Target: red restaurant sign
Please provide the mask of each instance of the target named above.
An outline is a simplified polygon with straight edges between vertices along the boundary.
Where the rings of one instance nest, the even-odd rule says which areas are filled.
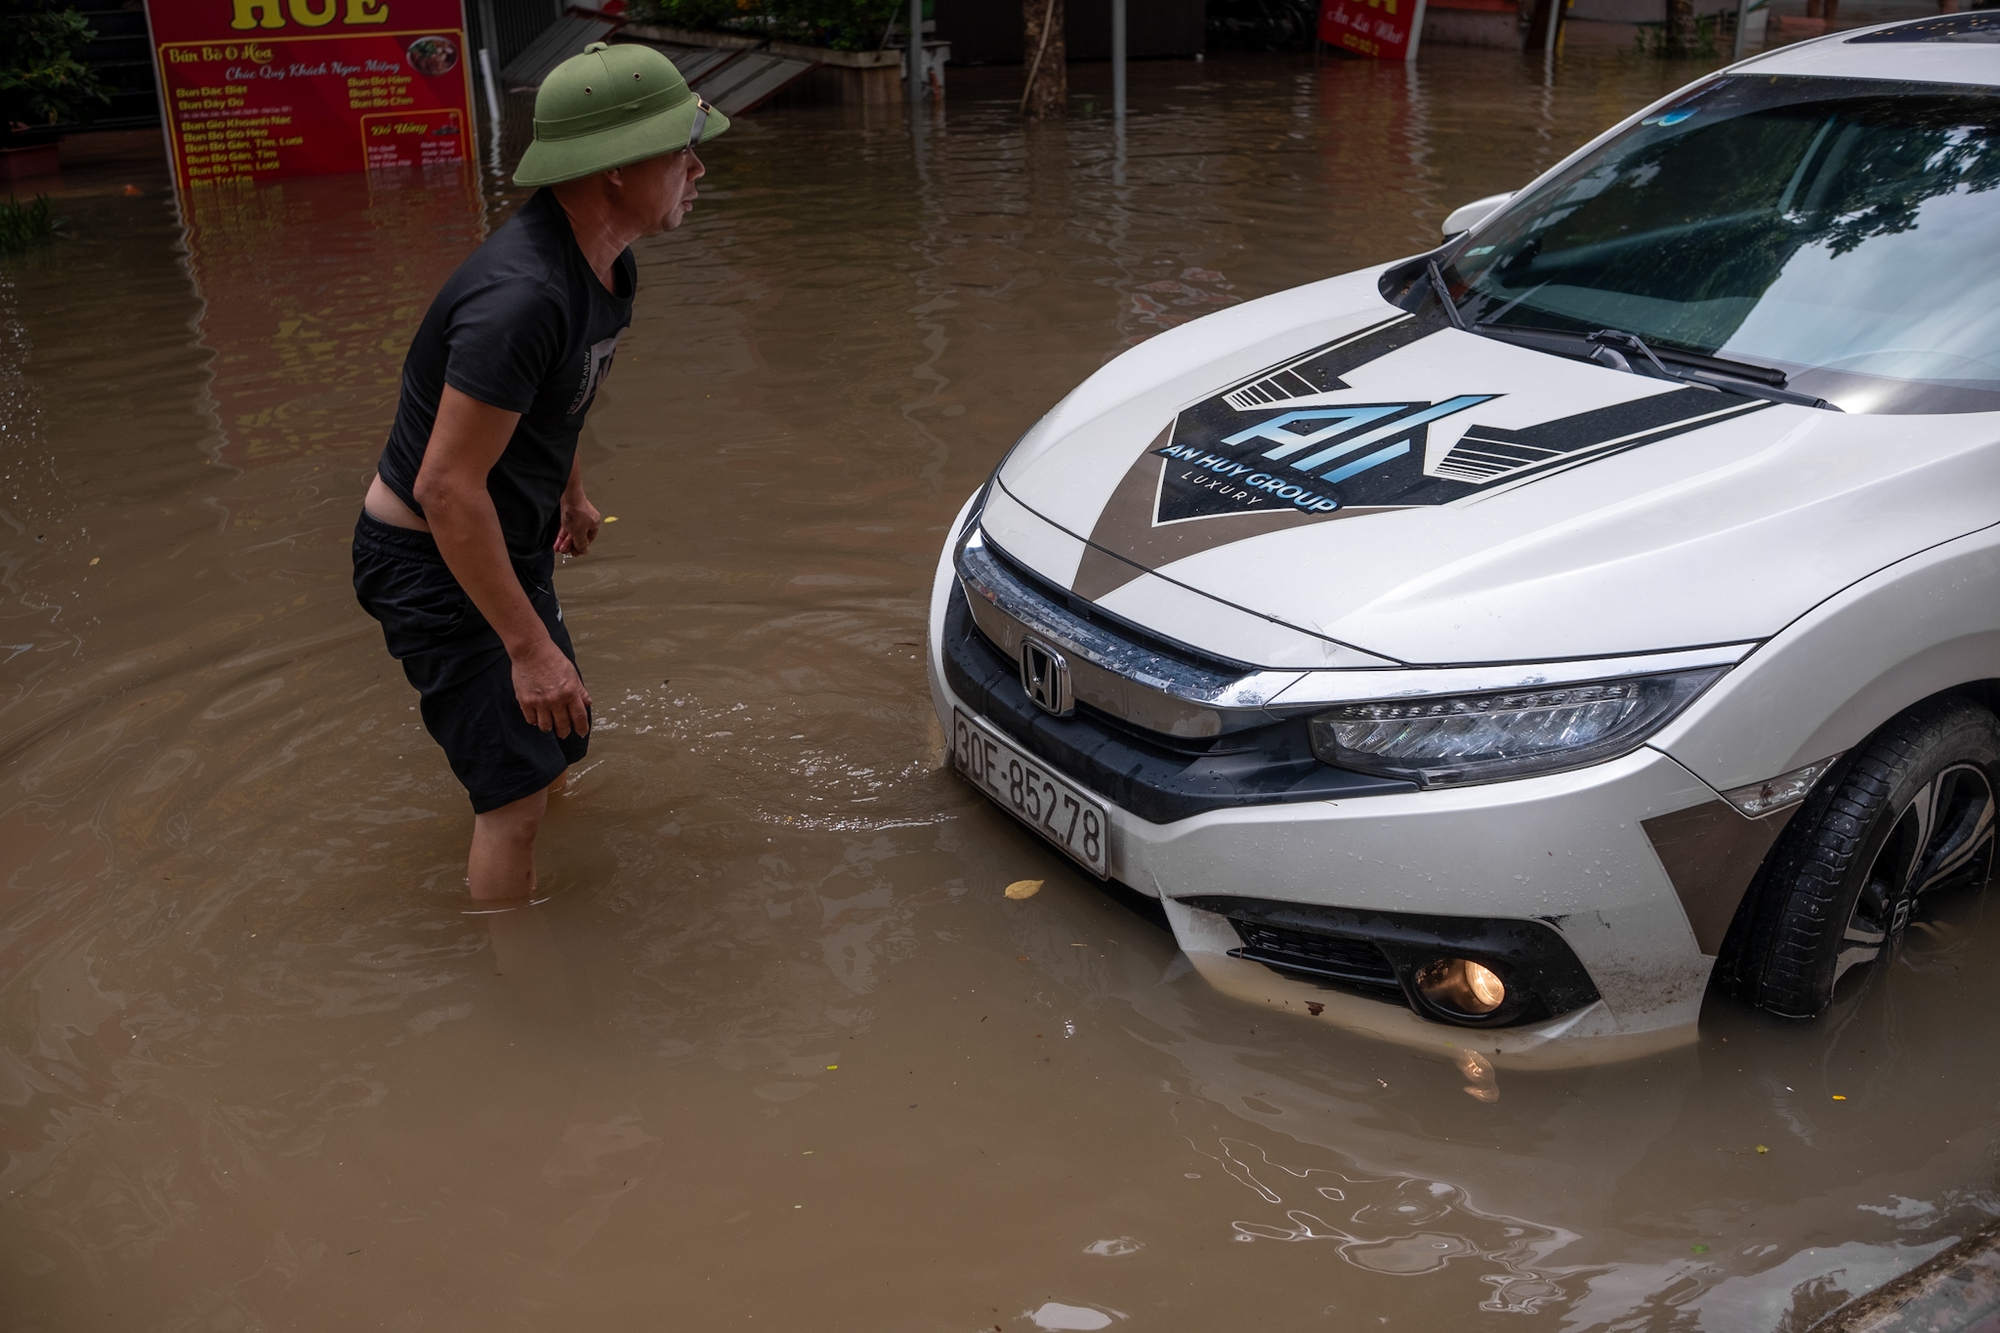
[[[163,108],[177,182],[182,186],[456,162],[473,158],[471,95],[462,0],[146,0]]]
[[[1414,59],[1425,12],[1425,0],[1323,0],[1318,35],[1322,42],[1368,58],[1399,61]]]

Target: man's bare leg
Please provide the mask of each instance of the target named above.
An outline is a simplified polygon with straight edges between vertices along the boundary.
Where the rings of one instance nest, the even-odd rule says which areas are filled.
[[[474,900],[519,899],[532,895],[536,884],[534,860],[535,842],[547,808],[548,790],[544,790],[491,811],[476,815],[468,868],[468,887]]]

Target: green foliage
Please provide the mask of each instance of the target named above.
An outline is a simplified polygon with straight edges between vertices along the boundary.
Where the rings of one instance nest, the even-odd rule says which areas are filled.
[[[688,29],[729,31],[843,50],[874,49],[880,45],[891,18],[907,12],[907,0],[635,0],[631,10],[637,20]]]
[[[861,49],[878,47],[893,15],[907,14],[908,5],[894,0],[762,0],[762,7],[771,17],[774,27],[799,34],[807,40],[839,49]]]
[[[105,103],[110,98],[92,70],[78,58],[81,49],[97,36],[81,15],[57,0],[0,0],[0,139],[13,138],[15,124],[47,124],[75,118],[92,102]]]
[[[690,30],[725,30],[731,26],[731,21],[745,17],[734,0],[633,0],[627,11],[637,21]]]
[[[50,199],[38,194],[32,202],[24,204],[11,197],[0,205],[0,254],[19,253],[52,238],[63,220],[54,215]]]

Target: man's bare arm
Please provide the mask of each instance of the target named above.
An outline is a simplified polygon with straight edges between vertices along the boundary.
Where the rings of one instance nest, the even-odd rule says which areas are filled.
[[[600,512],[588,501],[583,489],[580,449],[574,460],[561,501],[561,528],[553,548],[559,554],[580,557],[586,554],[598,535],[601,519]]]
[[[587,734],[589,697],[573,665],[554,643],[515,575],[487,485],[488,474],[504,452],[521,414],[489,406],[446,385],[414,491],[438,548],[455,578],[500,637],[511,659],[515,692],[525,718],[541,729],[563,737]]]

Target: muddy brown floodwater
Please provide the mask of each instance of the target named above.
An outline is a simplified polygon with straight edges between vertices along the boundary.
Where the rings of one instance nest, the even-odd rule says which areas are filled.
[[[192,195],[182,228],[153,142],[104,143],[63,184],[74,239],[0,267],[0,1149],[0,1309],[7,1329],[912,1330],[1794,1329],[1994,1214],[2000,1069],[1990,1015],[2000,914],[1957,902],[1825,1021],[1784,1025],[1712,1000],[1698,1045],[1662,1059],[1571,1073],[1504,1074],[1497,1102],[1473,1100],[1452,1064],[1252,1008],[1206,987],[1141,900],[1095,886],[942,769],[919,655],[927,584],[951,514],[1026,425],[1118,349],[1222,305],[1425,247],[1450,206],[1522,182],[1593,131],[1697,72],[1611,53],[1570,59],[1552,82],[1509,55],[1437,48],[1418,71],[1252,57],[1134,67],[1134,112],[1121,150],[1086,65],[1073,120],[1024,134],[1007,110],[1019,71],[958,73],[942,117],[800,108],[739,119],[683,232],[641,246],[638,316],[583,441],[592,497],[617,523],[558,579],[600,718],[589,759],[551,817],[539,911],[471,917],[460,878],[470,812],[349,587],[348,534],[392,409],[405,344],[437,283],[521,197],[489,176],[330,179]]]

